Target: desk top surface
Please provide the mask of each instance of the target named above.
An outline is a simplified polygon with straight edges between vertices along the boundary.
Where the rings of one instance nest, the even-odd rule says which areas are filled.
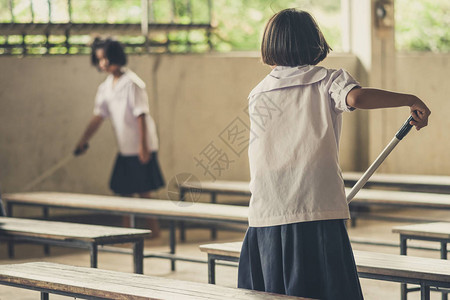
[[[436,186],[446,187],[450,189],[450,176],[424,175],[395,174],[391,174],[375,173],[370,177],[369,182],[382,184],[415,185],[426,185],[431,187]],[[348,180],[355,181],[359,180],[363,174],[362,172],[344,172],[343,174],[344,180]]]
[[[419,192],[392,191],[388,190],[366,189],[361,189],[356,195],[352,201],[356,203],[358,202],[362,203],[369,202],[373,204],[388,204],[407,205],[419,207],[434,208],[439,208],[450,209],[450,194],[425,193]],[[208,193],[213,192],[224,193],[231,192],[243,195],[251,195],[248,182],[224,181],[216,181],[214,182],[200,182],[199,184],[195,184],[195,189]],[[187,189],[192,187],[192,183],[184,187]],[[350,188],[346,188],[346,193],[350,193]]]
[[[143,215],[149,215],[163,217],[176,217],[188,219],[191,218],[218,221],[233,221],[246,224],[248,220],[248,207],[219,204],[183,202],[164,200],[98,195],[69,193],[51,192],[30,192],[28,193],[20,193],[4,194],[3,199],[7,202],[11,202],[42,205],[57,207],[86,209],[91,210],[105,211]]]
[[[393,227],[392,232],[401,234],[418,236],[435,238],[446,239],[450,240],[450,223],[446,222],[433,222],[433,223],[398,226]]]
[[[0,217],[0,235],[3,231],[6,235],[10,234],[22,236],[47,238],[63,240],[69,239],[72,240],[101,241],[106,241],[110,239],[136,237],[143,237],[148,236],[151,232],[150,230],[118,227],[71,223],[17,218],[4,217]]]
[[[445,188],[450,190],[450,176],[422,175],[394,174],[388,174],[376,173],[371,176],[368,182],[370,183],[395,185],[402,186],[417,186],[415,185],[423,186]],[[219,192],[227,193],[225,192],[239,193],[243,195],[250,195],[249,182],[247,181],[216,181],[206,181],[197,183],[193,182],[188,182],[180,185],[183,189],[195,188],[201,190],[204,192]],[[345,181],[356,181],[360,179],[363,174],[362,172],[344,172],[343,177]]]
[[[30,263],[5,265],[0,265],[0,282],[17,284],[25,287],[67,292],[74,294],[111,299],[193,299],[262,299],[298,299],[309,300],[305,298],[287,296],[225,287],[202,283],[191,282],[151,276],[82,267],[77,267],[45,262],[34,262]]]
[[[391,276],[411,278],[417,278],[434,281],[450,283],[450,261],[446,260],[408,256],[402,256],[394,254],[377,253],[366,251],[360,251],[354,250],[355,261],[359,272]],[[239,257],[242,245],[242,242],[233,242],[231,243],[222,243],[201,245],[200,250],[207,253],[233,257]]]

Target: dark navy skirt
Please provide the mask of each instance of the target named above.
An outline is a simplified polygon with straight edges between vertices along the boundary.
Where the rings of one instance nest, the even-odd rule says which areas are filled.
[[[345,226],[344,220],[326,220],[322,221],[305,222],[267,227],[249,227],[244,240],[239,261],[238,282],[238,287],[242,288],[317,299],[348,300],[358,300],[363,298],[352,250]]]
[[[110,182],[110,187],[113,192],[120,195],[148,192],[159,188],[165,185],[164,179],[160,169],[157,154],[157,152],[152,152],[150,161],[143,165],[139,160],[138,156],[124,156],[118,153],[116,160]]]

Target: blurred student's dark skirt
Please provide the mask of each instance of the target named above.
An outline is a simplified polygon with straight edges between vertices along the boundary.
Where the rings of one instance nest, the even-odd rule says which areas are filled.
[[[150,161],[143,165],[139,160],[138,156],[124,156],[118,153],[110,182],[110,187],[113,192],[117,194],[128,194],[141,193],[155,190],[165,185],[164,179],[160,169],[157,154],[157,152],[152,152]]]
[[[363,298],[352,250],[345,226],[344,220],[327,220],[321,221],[306,222],[266,227],[252,227],[248,228],[243,244],[240,258],[238,276],[238,287],[255,290],[326,300],[358,300]]]

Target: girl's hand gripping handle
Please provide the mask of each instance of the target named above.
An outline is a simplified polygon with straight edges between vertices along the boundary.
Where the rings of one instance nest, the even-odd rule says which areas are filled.
[[[410,124],[412,120],[413,122],[414,120],[412,116],[410,116],[395,135],[397,139],[402,140],[409,132],[413,126],[414,125]]]

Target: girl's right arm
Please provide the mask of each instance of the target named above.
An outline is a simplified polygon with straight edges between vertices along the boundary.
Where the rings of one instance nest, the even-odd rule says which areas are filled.
[[[75,154],[80,155],[87,151],[87,144],[90,139],[98,129],[102,123],[104,118],[98,115],[94,115],[91,119],[81,138],[77,144],[75,150]]]
[[[348,106],[360,109],[369,109],[384,108],[405,106],[409,106],[414,119],[410,124],[416,127],[417,131],[418,130],[428,125],[428,118],[431,112],[424,102],[417,97],[413,95],[391,92],[383,90],[368,88],[353,88],[347,95],[346,101]]]

